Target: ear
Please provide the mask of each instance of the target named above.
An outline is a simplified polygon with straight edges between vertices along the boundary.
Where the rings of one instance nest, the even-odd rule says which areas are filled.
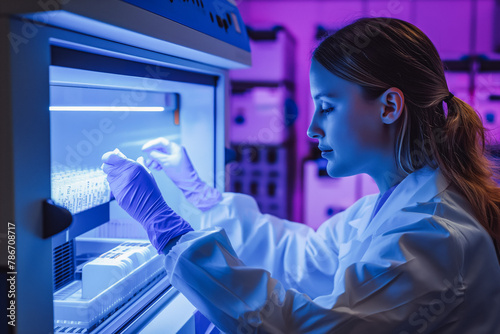
[[[382,94],[380,98],[382,103],[381,118],[383,123],[387,124],[391,124],[398,120],[402,113],[404,109],[404,95],[401,90],[395,87],[391,87]]]

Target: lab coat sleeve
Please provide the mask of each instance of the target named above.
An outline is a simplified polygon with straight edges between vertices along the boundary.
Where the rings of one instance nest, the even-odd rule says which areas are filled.
[[[179,242],[170,250],[165,259],[166,268],[171,284],[187,297],[201,312],[221,330],[228,333],[328,333],[429,333],[443,326],[443,319],[460,306],[464,296],[465,286],[460,271],[462,255],[455,238],[436,221],[422,220],[402,228],[386,231],[382,235],[374,236],[373,249],[366,258],[348,266],[344,272],[344,291],[338,295],[332,294],[312,299],[300,290],[286,288],[265,269],[247,267],[238,257],[224,231],[219,228],[190,232],[180,238]]]
[[[304,292],[313,297],[328,293],[332,283],[332,278],[338,266],[338,256],[337,241],[328,233],[317,233],[307,225],[293,222],[260,212],[256,202],[252,197],[243,194],[225,193],[222,202],[212,209],[204,214],[202,220],[202,227],[215,226],[223,228],[232,244],[238,257],[248,266],[261,268],[267,270],[287,288],[300,288]],[[327,222],[331,226],[341,219],[343,214],[341,213]]]

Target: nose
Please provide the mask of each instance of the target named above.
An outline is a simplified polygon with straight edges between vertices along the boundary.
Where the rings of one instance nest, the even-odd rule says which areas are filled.
[[[307,136],[314,139],[318,139],[323,137],[324,135],[324,133],[321,127],[320,127],[316,118],[316,112],[312,119],[307,131]]]

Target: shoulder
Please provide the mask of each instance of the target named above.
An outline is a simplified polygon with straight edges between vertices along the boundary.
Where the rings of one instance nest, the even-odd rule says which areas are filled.
[[[452,262],[457,261],[455,265],[462,268],[465,261],[469,261],[474,255],[480,253],[489,257],[495,254],[490,237],[475,218],[468,202],[461,194],[451,187],[449,187],[428,201],[412,203],[393,213],[389,216],[373,231],[372,238],[381,242],[381,244],[393,245],[397,243],[397,248],[406,253],[405,257],[426,256],[432,257],[434,261],[440,260],[445,268]]]
[[[440,231],[449,233],[457,238],[466,239],[472,235],[477,235],[489,237],[487,233],[482,227],[475,217],[472,209],[469,203],[464,196],[451,186],[450,186],[432,198],[427,201],[410,203],[396,212],[385,221],[380,227],[377,233],[383,233],[388,229],[406,229],[415,230],[425,229],[431,231]]]

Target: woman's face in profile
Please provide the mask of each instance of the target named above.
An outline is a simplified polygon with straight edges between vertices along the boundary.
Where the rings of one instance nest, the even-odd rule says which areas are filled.
[[[310,87],[315,109],[307,134],[310,138],[318,139],[318,144],[324,158],[328,160],[327,171],[331,177],[340,177],[353,175],[361,173],[369,173],[378,167],[377,164],[382,156],[387,154],[384,143],[387,139],[387,129],[380,116],[384,112],[383,105],[379,99],[368,101],[362,96],[362,87],[339,77],[330,72],[313,58],[310,70]]]

